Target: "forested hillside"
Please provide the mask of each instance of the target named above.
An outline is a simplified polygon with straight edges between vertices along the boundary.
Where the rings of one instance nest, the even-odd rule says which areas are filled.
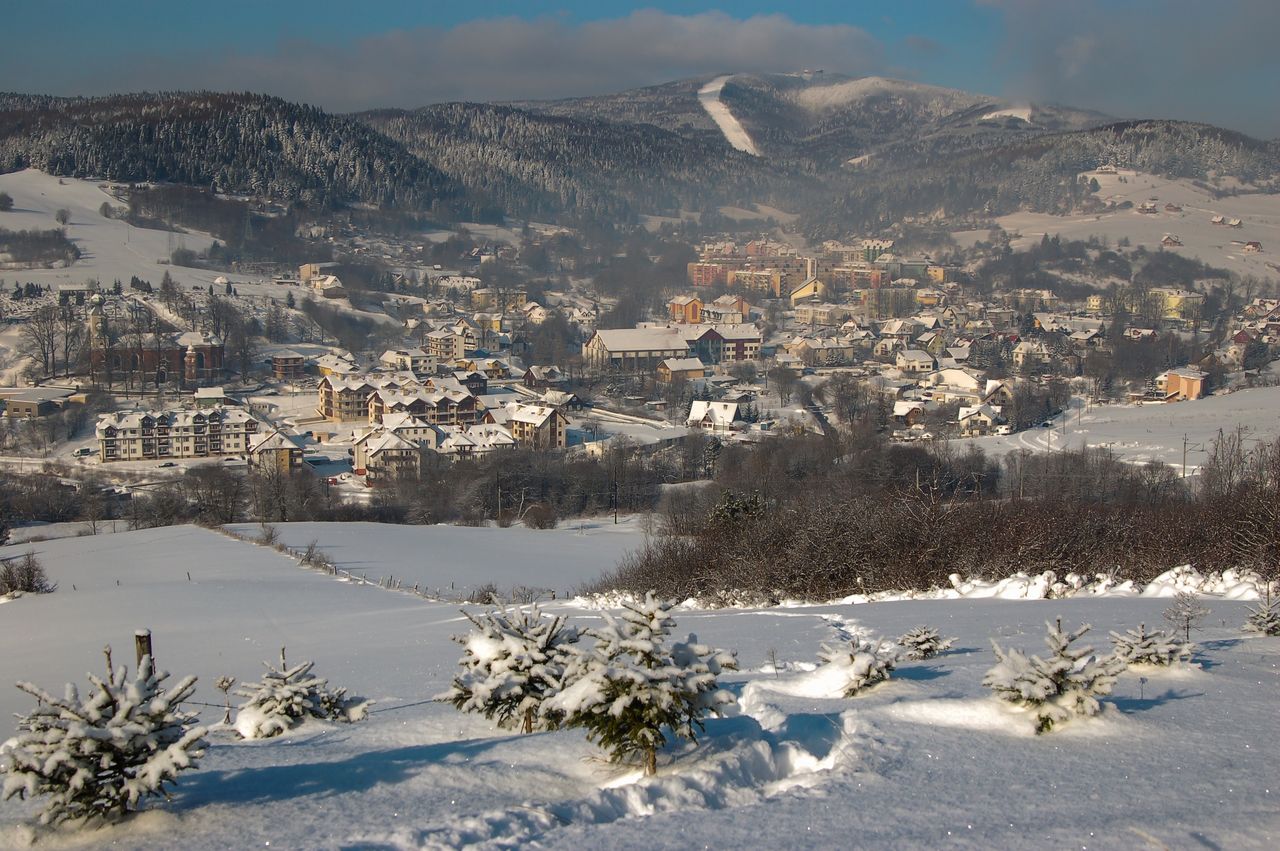
[[[175,182],[233,194],[247,194],[323,206],[354,202],[423,209],[448,205],[460,199],[456,185],[442,173],[360,122],[328,114],[318,109],[261,95],[208,93],[162,93],[93,98],[61,98],[0,94],[0,172],[32,167],[54,174],[124,181]]]

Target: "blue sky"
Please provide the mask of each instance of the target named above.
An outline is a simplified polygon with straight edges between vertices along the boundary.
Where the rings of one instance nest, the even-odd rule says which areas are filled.
[[[142,89],[210,88],[264,91],[338,110],[417,105],[444,100],[497,100],[594,94],[720,71],[788,71],[810,66],[854,74],[883,74],[1022,100],[1054,101],[1128,117],[1170,117],[1210,121],[1268,138],[1279,135],[1280,17],[1275,0],[1221,0],[1213,4],[1183,0],[902,0],[898,2],[650,2],[461,2],[233,0],[212,3],[61,0],[56,6],[18,0],[2,13],[8,36],[0,53],[0,89],[57,94],[93,94]]]

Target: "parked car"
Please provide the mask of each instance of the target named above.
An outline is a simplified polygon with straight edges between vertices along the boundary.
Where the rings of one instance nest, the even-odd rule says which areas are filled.
[[[88,447],[82,447],[77,449],[73,453],[73,457],[87,457],[93,454],[93,449]]]
[[[175,462],[171,461],[167,461],[161,463],[156,466],[162,468],[172,468],[177,466]]]
[[[1000,436],[1007,436],[1013,434],[1013,429],[1012,425],[1005,424],[997,426],[994,433]]]

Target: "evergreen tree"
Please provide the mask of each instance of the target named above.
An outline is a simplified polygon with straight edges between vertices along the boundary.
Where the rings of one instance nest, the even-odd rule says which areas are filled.
[[[1268,586],[1267,597],[1256,606],[1248,607],[1248,615],[1244,627],[1246,631],[1255,632],[1265,636],[1280,636],[1280,600],[1273,599]]]
[[[852,697],[871,686],[889,679],[899,658],[899,648],[891,641],[861,638],[854,636],[848,646],[832,647],[824,644],[819,655],[828,670],[839,671],[843,682],[842,690],[845,697]]]
[[[245,739],[267,738],[277,735],[309,718],[353,722],[365,719],[372,702],[358,697],[346,697],[346,688],[328,689],[327,680],[310,675],[314,663],[309,661],[288,667],[282,646],[279,669],[264,661],[267,671],[261,682],[244,684],[235,694],[248,699],[238,709],[235,726],[238,733]]]
[[[1177,661],[1188,661],[1191,657],[1194,646],[1165,631],[1146,632],[1144,624],[1140,624],[1138,630],[1129,630],[1122,635],[1115,632],[1110,633],[1113,643],[1115,656],[1125,660],[1128,665],[1143,664],[1168,666]]]
[[[1125,668],[1125,660],[1112,656],[1100,657],[1093,655],[1092,648],[1070,646],[1092,628],[1086,624],[1073,633],[1063,633],[1060,620],[1054,624],[1046,624],[1048,633],[1045,639],[1051,654],[1046,658],[1026,655],[1015,649],[1003,650],[992,641],[997,663],[984,676],[983,685],[992,689],[1003,700],[1032,709],[1035,713],[1037,733],[1047,732],[1075,716],[1093,716],[1101,709],[1097,698],[1110,693],[1116,678]]]
[[[1201,605],[1195,594],[1188,592],[1179,592],[1175,595],[1173,604],[1162,614],[1164,618],[1184,633],[1184,639],[1189,645],[1191,629],[1210,613],[1209,609]]]
[[[19,718],[17,735],[0,746],[0,772],[5,775],[3,799],[48,796],[39,820],[48,825],[97,815],[115,821],[135,809],[143,798],[158,795],[168,797],[167,786],[174,782],[178,773],[193,768],[205,751],[204,729],[196,725],[196,714],[182,711],[181,704],[193,694],[197,678],[189,675],[167,691],[161,687],[169,674],[155,671],[150,657],[144,657],[131,680],[124,665],[114,669],[107,647],[107,677],[89,676],[93,692],[82,700],[74,684],[67,685],[64,697],[58,698],[29,683],[19,683],[17,687],[36,698],[38,705],[32,712]]]
[[[542,713],[543,702],[561,688],[566,664],[566,648],[579,640],[577,628],[567,626],[564,616],[545,617],[535,604],[528,609],[490,611],[479,618],[465,614],[477,630],[453,639],[465,647],[460,664],[464,671],[456,676],[445,698],[462,711],[477,712],[505,727],[519,726],[523,733],[532,733],[539,719],[550,729],[558,725],[559,719],[555,713]]]
[[[576,652],[566,674],[564,689],[543,704],[548,711],[563,713],[567,726],[586,728],[588,737],[609,751],[612,762],[621,762],[640,755],[646,776],[656,773],[657,751],[668,743],[668,733],[678,739],[696,740],[696,733],[703,729],[703,717],[734,701],[731,695],[717,687],[716,676],[726,670],[737,670],[734,654],[700,644],[692,633],[684,642],[668,644],[668,635],[675,622],[668,616],[674,603],[659,600],[650,591],[642,602],[627,602],[618,618],[604,613],[605,627],[587,632],[596,642],[590,650]]]
[[[921,625],[914,628],[899,638],[897,642],[904,650],[903,657],[910,660],[919,660],[928,659],[951,648],[954,644],[955,638],[942,639],[937,629],[925,625]]]

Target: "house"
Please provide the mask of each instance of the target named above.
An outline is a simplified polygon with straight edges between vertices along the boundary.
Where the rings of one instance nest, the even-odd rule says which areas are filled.
[[[686,425],[691,428],[695,428],[716,433],[725,433],[742,429],[747,423],[741,418],[740,404],[736,402],[712,401],[696,400],[692,402]]]
[[[1174,234],[1165,234],[1161,240],[1161,246],[1170,247],[1182,246],[1183,244],[1180,238]]]
[[[916,374],[934,371],[936,365],[933,357],[928,352],[917,349],[905,349],[896,353],[895,365],[904,372]]]
[[[284,474],[291,473],[303,467],[303,451],[293,438],[279,429],[275,429],[268,433],[264,433],[251,440],[248,455],[249,466],[256,471],[263,472],[273,471]]]
[[[519,405],[510,417],[507,423],[512,436],[521,446],[543,450],[564,448],[567,444],[567,431],[569,420],[563,413],[554,408],[542,405]]]
[[[526,292],[522,290],[511,290],[487,287],[473,289],[470,295],[471,309],[475,311],[496,311],[499,315],[522,310],[528,301]]]
[[[1258,241],[1246,241],[1243,246],[1243,252],[1248,253],[1260,253],[1262,250],[1262,244]]]
[[[1044,344],[1037,340],[1022,340],[1013,348],[1012,359],[1016,369],[1027,370],[1033,369],[1042,364],[1047,360],[1049,353]]]
[[[321,376],[346,377],[356,375],[359,371],[353,358],[348,355],[339,355],[330,354],[322,356],[316,360],[316,366]]]
[[[272,353],[271,360],[273,377],[277,380],[288,381],[300,379],[305,376],[305,356],[295,351],[286,349]]]
[[[659,364],[657,370],[657,378],[659,382],[669,384],[675,382],[684,382],[705,377],[706,371],[704,364],[697,358],[669,358]]]
[[[1156,388],[1163,396],[1166,401],[1195,400],[1203,396],[1206,374],[1197,369],[1191,368],[1170,369],[1158,375],[1155,380]]]
[[[404,479],[415,478],[420,474],[422,457],[422,451],[417,443],[393,431],[384,430],[369,438],[363,447],[363,468],[368,484],[384,483]]]
[[[205,409],[234,403],[226,395],[224,388],[219,387],[196,388],[193,394],[194,403],[197,409]]]
[[[340,422],[364,420],[368,417],[368,400],[370,395],[376,388],[374,384],[362,377],[349,378],[332,375],[324,375],[317,384],[318,402],[316,411],[322,417],[330,421]]]
[[[346,291],[340,279],[334,275],[320,275],[312,278],[309,282],[305,282],[313,291],[325,298],[340,298],[345,297]]]
[[[924,418],[925,410],[923,403],[915,401],[899,400],[893,403],[892,418],[895,422],[908,426],[914,426]]]
[[[434,371],[436,362],[424,349],[420,348],[388,350],[383,352],[379,359],[380,364],[393,371],[409,371],[416,375],[426,375]]]
[[[677,296],[668,303],[669,316],[672,322],[697,324],[702,322],[703,301],[697,296]]]
[[[517,441],[505,427],[485,423],[447,430],[444,438],[435,450],[438,454],[455,460],[482,457],[496,451],[510,450],[517,447]]]
[[[522,378],[522,383],[529,389],[538,390],[562,387],[568,380],[566,375],[556,366],[540,366],[536,365],[527,368]]]
[[[997,425],[1004,423],[1004,419],[1001,413],[1002,407],[983,404],[976,406],[960,408],[958,418],[961,434],[967,436],[979,436],[992,433]]]

